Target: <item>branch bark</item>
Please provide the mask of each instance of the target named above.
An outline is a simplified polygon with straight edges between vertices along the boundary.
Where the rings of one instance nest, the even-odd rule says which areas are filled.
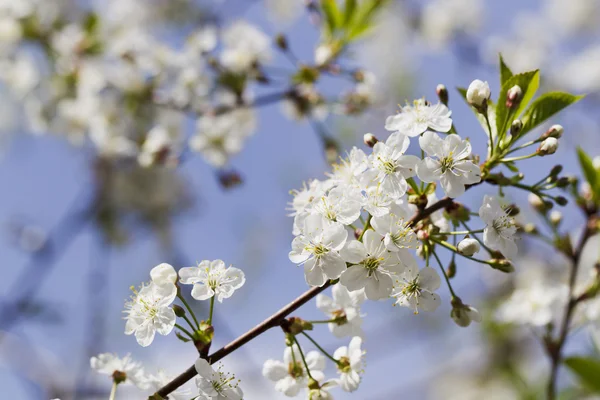
[[[331,283],[331,281],[320,287],[313,287],[268,318],[256,326],[239,337],[207,357],[207,359],[211,364],[220,360],[268,330],[274,327],[280,326],[285,320],[285,318],[329,287]],[[197,373],[193,365],[186,370],[167,384],[158,390],[150,399],[164,398],[184,384],[194,378]],[[446,196],[431,206],[416,213],[408,222],[409,226],[413,226],[420,221],[428,217],[433,213],[452,204],[454,200]]]
[[[556,384],[559,368],[562,358],[562,351],[567,338],[573,315],[577,305],[588,298],[584,296],[575,297],[574,292],[576,288],[576,281],[579,268],[579,264],[582,253],[586,243],[596,232],[596,227],[597,221],[595,216],[587,214],[586,225],[578,244],[571,254],[567,254],[571,261],[571,269],[569,279],[569,289],[568,300],[557,340],[550,338],[546,339],[546,349],[551,362],[550,373],[547,388],[547,400],[554,400],[556,397]]]

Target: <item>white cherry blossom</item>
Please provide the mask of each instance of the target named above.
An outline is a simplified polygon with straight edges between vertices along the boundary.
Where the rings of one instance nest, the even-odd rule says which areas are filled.
[[[155,374],[149,375],[145,378],[150,390],[154,393],[167,384],[172,381],[175,376],[169,375],[162,369]],[[190,399],[191,395],[191,390],[184,388],[179,388],[169,394],[169,399],[176,400],[186,400]]]
[[[392,296],[396,298],[396,304],[413,309],[416,315],[420,310],[427,311],[435,311],[439,306],[441,301],[439,297],[435,292],[440,286],[441,280],[438,274],[433,268],[426,267],[420,270],[416,269],[406,269],[403,275],[397,283],[398,286],[393,289]]]
[[[376,232],[382,236],[385,245],[388,250],[394,252],[401,252],[408,254],[406,249],[411,248],[416,248],[418,243],[417,238],[413,230],[409,225],[408,221],[411,215],[408,207],[403,203],[396,203],[391,206],[388,214],[380,216],[373,216],[371,220],[371,224]]]
[[[153,283],[144,286],[132,296],[132,300],[125,304],[126,321],[125,332],[126,335],[135,334],[136,339],[139,344],[144,347],[149,346],[152,342],[156,332],[162,335],[168,335],[172,330],[176,322],[176,314],[170,306],[177,294],[177,288],[173,285],[158,285]]]
[[[366,298],[363,290],[350,291],[341,284],[337,284],[332,287],[332,298],[323,294],[319,294],[316,298],[317,308],[324,313],[331,319],[337,321],[328,323],[328,328],[333,335],[339,338],[350,336],[358,336],[362,337],[364,334],[362,328],[362,316],[360,312],[360,307]]]
[[[130,355],[128,354],[122,358],[118,357],[116,354],[108,353],[102,353],[96,356],[90,358],[90,364],[92,369],[101,374],[112,377],[115,372],[118,372],[125,376],[125,380],[122,384],[132,384],[139,388],[144,390],[148,388],[149,385],[142,364],[132,360]]]
[[[401,112],[386,119],[385,126],[386,130],[399,132],[410,137],[415,137],[430,129],[440,132],[447,132],[452,128],[451,112],[445,105],[440,103],[433,105],[429,104],[423,99],[413,101],[413,106],[407,105],[401,108]]]
[[[343,346],[339,348],[334,352],[333,356],[339,363],[337,366],[338,372],[340,376],[337,382],[341,389],[347,392],[353,392],[358,388],[361,379],[360,375],[363,371],[363,360],[364,352],[361,348],[362,342],[362,337],[353,337],[350,342],[349,346]]]
[[[381,184],[382,189],[391,197],[396,199],[404,195],[408,187],[406,179],[416,175],[415,168],[420,159],[412,155],[404,155],[409,145],[410,141],[407,136],[395,131],[385,142],[377,142],[373,148],[373,152],[369,157],[371,166],[367,173],[368,179],[372,182]]]
[[[481,178],[480,168],[471,161],[467,160],[471,153],[471,146],[469,142],[461,139],[457,134],[449,134],[443,139],[433,132],[427,130],[419,140],[420,146],[429,156],[419,162],[416,167],[416,171],[419,178],[425,182],[434,182],[439,180],[443,189],[448,196],[454,198],[458,197],[464,193],[465,189],[465,185],[480,182]]]
[[[332,222],[338,222],[344,225],[348,225],[353,223],[359,218],[361,209],[362,195],[358,189],[348,186],[336,186],[312,203],[312,210],[326,219]]]
[[[346,264],[338,252],[342,249],[347,239],[347,232],[341,223],[329,223],[316,213],[308,216],[304,221],[304,227],[301,234],[293,239],[292,246],[292,250],[289,254],[290,261],[304,266],[305,278],[307,283],[312,286],[321,286],[325,283],[327,279],[337,279],[346,268]]]
[[[353,240],[347,243],[340,253],[344,260],[354,265],[346,269],[340,276],[340,283],[350,291],[364,289],[366,297],[371,300],[379,300],[389,297],[393,286],[392,276],[400,274],[406,269],[417,268],[416,262],[412,256],[397,252],[391,252],[387,250],[382,237],[373,230],[368,230],[363,237],[363,242]]]
[[[195,368],[198,375],[196,379],[196,385],[199,391],[199,396],[193,398],[197,400],[242,400],[243,396],[243,392],[234,376],[227,373],[223,373],[220,366],[216,372],[206,359],[198,358],[195,363]]]
[[[308,381],[308,375],[305,367],[302,361],[298,346],[294,345],[284,349],[283,362],[277,360],[269,359],[264,363],[262,372],[263,376],[275,383],[275,389],[289,397],[295,397],[303,388],[307,387]],[[311,375],[316,381],[322,381],[324,377],[323,371],[325,367],[325,359],[323,355],[316,351],[311,351],[305,354],[305,358]]]
[[[554,321],[557,322],[560,317],[560,310],[563,310],[568,297],[568,287],[564,284],[550,284],[538,282],[531,282],[530,286],[525,286],[517,288],[506,301],[501,304],[496,313],[497,318],[504,322],[513,323],[521,325],[528,325],[536,327],[543,327]]]
[[[484,244],[493,249],[500,251],[506,258],[514,258],[517,253],[517,246],[515,242],[515,236],[517,229],[514,221],[501,206],[496,198],[485,194],[482,206],[479,208],[479,216],[486,225],[483,235]]]
[[[166,263],[161,263],[152,269],[150,272],[151,279],[153,283],[160,286],[163,285],[175,285],[178,278],[177,273],[174,268],[170,264]]]
[[[243,286],[245,282],[245,273],[236,267],[226,267],[225,263],[221,260],[208,261],[204,260],[195,267],[180,268],[179,273],[181,284],[193,284],[193,288],[191,292],[192,297],[197,300],[207,300],[214,296],[220,302],[227,298],[231,297],[235,291]]]

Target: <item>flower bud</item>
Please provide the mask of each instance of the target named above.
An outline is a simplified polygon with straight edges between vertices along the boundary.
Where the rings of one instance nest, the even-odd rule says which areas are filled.
[[[558,196],[554,198],[555,202],[561,206],[564,206],[568,204],[568,199],[562,196]]]
[[[218,174],[218,178],[220,183],[223,188],[228,189],[235,187],[239,185],[243,182],[240,174],[236,171],[220,171]]]
[[[185,316],[186,314],[185,310],[180,306],[176,304],[172,306],[172,308],[176,316],[181,318]]]
[[[448,277],[449,278],[453,278],[456,274],[456,264],[454,260],[452,259],[448,267],[447,268],[446,273]]]
[[[548,137],[559,138],[562,136],[564,129],[561,125],[556,124],[552,126],[551,126],[548,131],[544,133],[542,137],[546,138]]]
[[[469,86],[466,95],[467,102],[474,107],[481,111],[487,107],[487,102],[491,95],[489,84],[480,80],[474,80]]]
[[[472,321],[481,322],[481,317],[477,309],[471,306],[463,304],[461,300],[457,297],[453,297],[451,301],[452,307],[450,316],[457,325],[461,327],[465,327],[469,326]]]
[[[494,269],[501,271],[501,272],[510,273],[514,271],[514,267],[510,261],[505,259],[493,259],[491,260],[490,261],[490,266]]]
[[[423,241],[423,240],[427,240],[429,237],[430,236],[428,232],[424,230],[419,230],[417,233],[417,239]]]
[[[518,136],[520,133],[522,129],[523,125],[522,121],[519,119],[517,119],[512,122],[510,130],[510,134],[513,136]]]
[[[520,208],[515,204],[511,204],[506,208],[506,212],[508,216],[513,217],[517,216],[520,212]]]
[[[564,176],[564,177],[559,178],[556,182],[556,186],[559,188],[565,188],[571,184],[571,181],[569,177]]]
[[[358,69],[353,72],[353,76],[354,80],[358,83],[360,83],[364,82],[365,78],[365,73],[363,70],[359,69]]]
[[[518,107],[521,101],[523,96],[523,92],[520,86],[516,85],[512,87],[507,91],[506,107],[510,109],[513,109]]]
[[[531,206],[536,210],[539,212],[543,212],[542,213],[546,211],[546,205],[542,198],[541,198],[537,195],[533,193],[528,194],[528,201]]]
[[[555,177],[559,175],[562,171],[563,170],[563,166],[561,165],[555,165],[551,170],[549,175],[551,176],[555,176]]]
[[[366,145],[371,148],[373,148],[376,143],[378,142],[378,140],[372,133],[368,133],[363,136],[363,140]]]
[[[462,241],[458,243],[457,248],[459,253],[469,257],[472,256],[480,251],[480,245],[478,241],[472,238],[466,238],[462,240]]]
[[[281,49],[285,51],[286,50],[288,49],[288,44],[287,39],[282,33],[276,35],[275,40],[276,45]]]
[[[447,105],[449,100],[449,94],[447,89],[445,85],[441,84],[438,84],[436,88],[436,93],[439,99],[442,104]]]
[[[538,231],[536,225],[532,223],[528,223],[523,227],[523,231],[528,234],[537,234]]]
[[[537,150],[538,155],[543,156],[553,154],[555,153],[558,147],[558,141],[556,138],[552,137],[547,137],[541,144]]]
[[[561,222],[563,217],[561,212],[557,210],[555,210],[551,212],[549,218],[550,222],[555,226],[558,226]]]

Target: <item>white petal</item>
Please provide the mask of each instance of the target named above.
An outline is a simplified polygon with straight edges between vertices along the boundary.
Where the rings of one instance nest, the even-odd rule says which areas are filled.
[[[276,360],[269,359],[264,363],[262,371],[263,376],[268,379],[274,381],[278,381],[282,379],[288,375],[288,369],[287,365],[280,361]]]
[[[344,261],[349,263],[358,264],[367,257],[367,251],[364,244],[356,240],[353,240],[348,242],[344,248],[340,251],[340,255]],[[368,232],[364,234],[366,235]]]
[[[423,181],[428,183],[437,181],[442,177],[441,166],[440,162],[431,158],[427,157],[421,161],[416,165],[416,173],[419,178]]]
[[[191,292],[191,295],[194,299],[199,300],[206,300],[214,296],[215,292],[208,285],[200,284],[195,284]]]
[[[350,291],[361,289],[366,285],[368,278],[368,271],[360,265],[350,267],[343,272],[340,277],[340,283],[346,287]]]
[[[437,272],[433,268],[429,267],[425,267],[419,271],[419,286],[428,290],[433,291],[437,290],[440,286],[441,280]]]

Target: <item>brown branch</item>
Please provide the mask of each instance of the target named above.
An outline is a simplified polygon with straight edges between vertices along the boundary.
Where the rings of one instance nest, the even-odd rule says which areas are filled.
[[[325,285],[318,287],[313,287],[255,327],[222,348],[209,355],[207,359],[211,364],[220,360],[245,344],[271,328],[279,326],[284,322],[286,317],[293,312],[329,287],[332,283],[328,281]],[[197,373],[193,364],[188,369],[157,391],[150,399],[164,398],[181,386],[192,379]],[[408,222],[411,227],[420,221],[428,217],[433,213],[452,204],[454,200],[446,196],[431,206],[420,211],[411,218]]]
[[[558,371],[562,358],[562,351],[567,338],[573,315],[576,308],[581,302],[586,300],[587,296],[582,296],[574,297],[574,292],[576,288],[576,280],[578,272],[580,259],[586,243],[597,231],[597,217],[588,214],[584,231],[578,244],[571,254],[567,254],[571,261],[571,269],[569,279],[569,295],[562,322],[559,333],[558,340],[553,340],[550,336],[546,340],[546,349],[551,361],[550,373],[547,386],[547,400],[554,400],[556,397],[556,383],[558,375]]]

